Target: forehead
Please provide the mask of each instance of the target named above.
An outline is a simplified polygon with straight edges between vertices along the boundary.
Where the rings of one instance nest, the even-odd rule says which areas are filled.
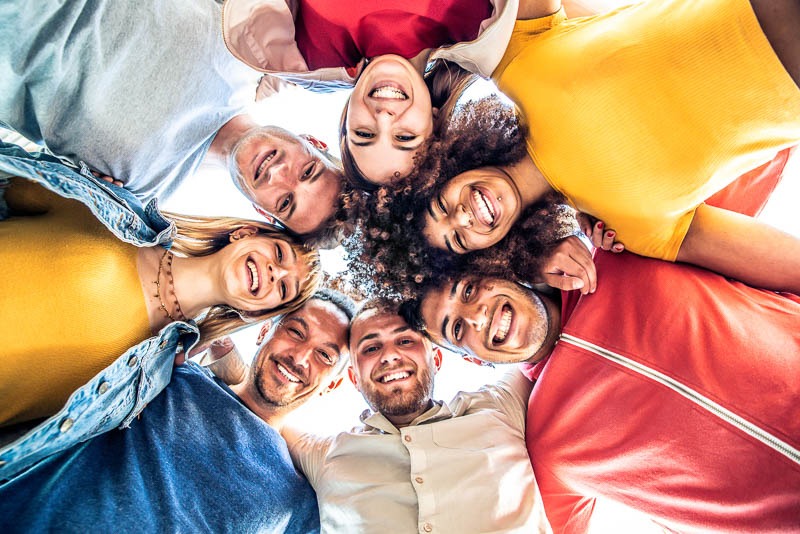
[[[382,334],[391,332],[400,328],[407,328],[408,326],[405,320],[400,316],[394,313],[373,309],[359,315],[353,322],[351,326],[351,337],[353,341],[358,341],[362,336],[373,334]]]
[[[321,342],[332,342],[339,346],[344,346],[347,341],[348,320],[345,314],[330,302],[317,299],[310,299],[302,307],[284,318],[282,324],[291,324],[293,319],[301,321],[307,325],[309,338],[317,339]]]

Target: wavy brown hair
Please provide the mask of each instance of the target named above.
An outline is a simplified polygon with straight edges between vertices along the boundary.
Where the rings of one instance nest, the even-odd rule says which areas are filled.
[[[423,236],[425,217],[430,201],[438,195],[450,179],[468,170],[488,166],[506,166],[517,162],[526,156],[526,129],[514,111],[495,96],[464,104],[443,135],[428,142],[411,175],[393,187],[381,187],[373,194],[359,198],[359,231],[345,242],[350,272],[355,284],[381,296],[411,298],[422,288],[437,283],[445,277],[473,272],[500,277],[525,283],[536,282],[542,262],[559,240],[575,232],[576,227],[573,210],[565,205],[563,197],[556,193],[549,194],[523,211],[507,235],[494,246],[462,255],[457,255],[430,245]]]

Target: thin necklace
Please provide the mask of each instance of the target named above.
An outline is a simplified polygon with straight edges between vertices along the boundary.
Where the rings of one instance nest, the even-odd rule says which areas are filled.
[[[165,313],[166,317],[172,321],[181,320],[185,322],[186,318],[181,309],[174,286],[174,282],[172,272],[172,265],[173,255],[169,250],[165,250],[159,263],[157,278],[154,283],[156,284],[157,288],[156,296],[159,301],[161,310]],[[170,313],[161,295],[161,276],[164,265],[165,257],[167,260],[167,267],[166,271],[168,282],[167,291],[167,295],[171,288],[174,299],[174,306],[177,319]]]

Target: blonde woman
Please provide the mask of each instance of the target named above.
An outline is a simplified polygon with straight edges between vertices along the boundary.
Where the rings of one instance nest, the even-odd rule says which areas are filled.
[[[252,323],[294,310],[314,292],[319,282],[319,256],[268,224],[248,220],[170,215],[164,219],[152,203],[143,209],[126,191],[76,173],[41,154],[35,158],[15,146],[4,145],[0,151],[0,168],[18,176],[6,180],[5,197],[8,218],[0,224],[0,239],[4,269],[0,290],[4,303],[0,312],[0,336],[3,348],[0,358],[0,426],[52,415],[66,401],[68,394],[133,346],[155,335],[170,323],[196,320],[201,344]]]

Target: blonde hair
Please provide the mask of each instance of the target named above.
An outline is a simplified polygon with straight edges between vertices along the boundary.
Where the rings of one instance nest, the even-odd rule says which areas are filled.
[[[308,275],[301,283],[300,291],[291,301],[284,303],[273,309],[251,312],[238,310],[226,304],[213,305],[198,322],[201,344],[234,332],[251,324],[294,311],[313,295],[320,285],[322,276],[319,255],[316,250],[308,248],[289,235],[266,222],[228,217],[213,217],[193,216],[168,213],[164,215],[174,222],[176,231],[171,248],[172,252],[183,256],[198,257],[212,254],[222,249],[230,243],[230,234],[243,227],[255,227],[260,235],[264,235],[287,242],[297,255],[297,261],[308,265]]]

